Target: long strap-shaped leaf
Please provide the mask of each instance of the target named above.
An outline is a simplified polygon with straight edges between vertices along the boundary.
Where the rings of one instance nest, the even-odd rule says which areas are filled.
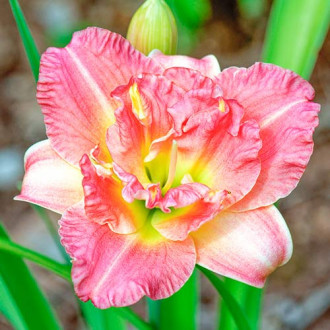
[[[213,285],[220,295],[222,297],[223,301],[227,306],[236,323],[237,328],[240,330],[249,330],[251,329],[244,312],[241,307],[236,300],[227,289],[223,281],[217,276],[212,272],[198,265],[196,267],[206,276]]]
[[[63,264],[51,259],[36,252],[21,246],[2,237],[0,237],[0,258],[2,253],[9,254],[13,255],[14,257],[10,256],[10,258],[24,257],[53,272],[57,274],[70,282],[71,282],[70,270],[70,266]],[[132,310],[126,307],[124,308],[111,308],[116,314],[132,323],[137,329],[146,330],[151,330],[152,326],[146,322],[132,311]],[[0,266],[3,266],[6,270],[6,259],[5,261],[0,263]],[[41,329],[54,329],[45,327]],[[95,328],[89,323],[93,329]],[[40,329],[37,327],[32,329]],[[109,329],[104,327],[103,329]]]
[[[34,77],[36,81],[38,80],[40,56],[37,48],[25,18],[19,4],[17,0],[9,0],[12,11],[14,17],[25,49]]]
[[[329,0],[276,0],[273,4],[270,18],[267,29],[263,52],[263,61],[273,63],[294,71],[308,80],[314,67],[318,53],[323,43],[329,26],[330,4]]]
[[[40,289],[32,274],[22,260],[20,256],[14,255],[0,248],[0,310],[10,321],[18,329],[45,329],[49,330],[61,328],[54,313],[50,305]],[[11,244],[9,237],[1,223],[0,225],[0,234],[1,242]]]

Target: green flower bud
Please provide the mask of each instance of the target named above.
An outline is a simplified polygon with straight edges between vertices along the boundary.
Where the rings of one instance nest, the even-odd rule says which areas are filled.
[[[128,29],[127,38],[135,48],[145,54],[149,54],[154,49],[158,49],[168,55],[172,55],[176,53],[177,45],[177,29],[175,19],[169,7],[164,0],[147,0],[135,13],[131,21]]]

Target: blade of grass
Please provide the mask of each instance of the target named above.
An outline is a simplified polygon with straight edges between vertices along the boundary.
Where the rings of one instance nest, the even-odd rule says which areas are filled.
[[[318,54],[326,35],[329,26],[330,4],[329,0],[275,0],[273,4],[267,29],[262,58],[267,62],[273,63],[294,71],[306,79],[310,77],[316,61]]]
[[[30,65],[33,74],[36,82],[38,80],[40,56],[37,48],[31,33],[25,18],[18,1],[16,0],[9,0],[12,11],[14,17],[25,49]]]
[[[21,257],[9,250],[0,248],[0,287],[1,297],[0,310],[8,317],[10,321],[14,322],[18,329],[33,329],[49,329],[49,330],[61,328],[51,307],[28,268],[22,260]],[[0,223],[0,237],[2,246],[10,246],[13,244],[10,239],[3,226]],[[6,299],[8,304],[3,301]]]
[[[199,283],[197,270],[195,270],[189,279],[181,289],[177,293],[166,299],[155,301],[148,299],[149,317],[149,322],[154,325],[157,329],[164,330],[176,328],[179,329],[187,329],[192,330],[197,329],[197,323],[199,303]]]
[[[251,329],[251,328],[248,322],[245,314],[243,310],[231,293],[226,287],[225,283],[217,276],[212,272],[198,265],[196,267],[208,278],[220,295],[234,319],[237,327],[240,330],[247,330]]]

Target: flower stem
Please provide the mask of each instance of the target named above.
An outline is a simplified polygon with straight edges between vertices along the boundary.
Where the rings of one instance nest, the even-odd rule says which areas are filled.
[[[225,303],[233,318],[237,327],[237,329],[242,330],[250,330],[251,328],[249,323],[246,317],[245,312],[230,291],[222,280],[212,272],[198,265],[196,267],[208,278],[218,292],[222,298],[223,302]],[[223,328],[221,329],[229,330],[236,329],[235,328]]]
[[[248,320],[252,330],[258,329],[260,313],[261,309],[262,297],[263,290],[253,287],[232,279],[225,278],[224,283],[227,289],[237,301],[241,307],[245,314]],[[237,329],[235,321],[230,311],[226,305],[221,302],[220,309],[220,317],[219,328],[220,330],[233,329]]]
[[[199,293],[199,285],[198,274],[195,270],[190,278],[180,290],[169,298],[157,301],[148,300],[149,318],[150,323],[152,323],[156,329],[162,330],[173,329],[186,329],[193,330],[197,329]]]

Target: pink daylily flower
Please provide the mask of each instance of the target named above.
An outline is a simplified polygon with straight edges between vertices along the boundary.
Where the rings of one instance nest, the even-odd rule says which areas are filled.
[[[70,44],[62,49],[50,48],[42,55],[37,97],[45,118],[48,140],[37,143],[27,151],[25,159],[26,172],[21,193],[16,199],[38,204],[61,214],[60,229],[61,242],[72,259],[72,277],[76,293],[84,301],[90,300],[99,308],[131,305],[146,295],[153,299],[166,298],[181,288],[191,274],[196,263],[215,272],[261,288],[267,276],[275,269],[288,261],[292,252],[292,243],[289,231],[280,213],[272,204],[292,191],[302,175],[313,150],[312,134],[318,122],[319,105],[312,102],[314,91],[310,84],[291,71],[269,64],[257,63],[248,69],[232,67],[221,72],[217,60],[211,55],[200,60],[182,56],[166,56],[155,50],[147,57],[137,51],[120,35],[98,28],[89,28],[75,34]]]

